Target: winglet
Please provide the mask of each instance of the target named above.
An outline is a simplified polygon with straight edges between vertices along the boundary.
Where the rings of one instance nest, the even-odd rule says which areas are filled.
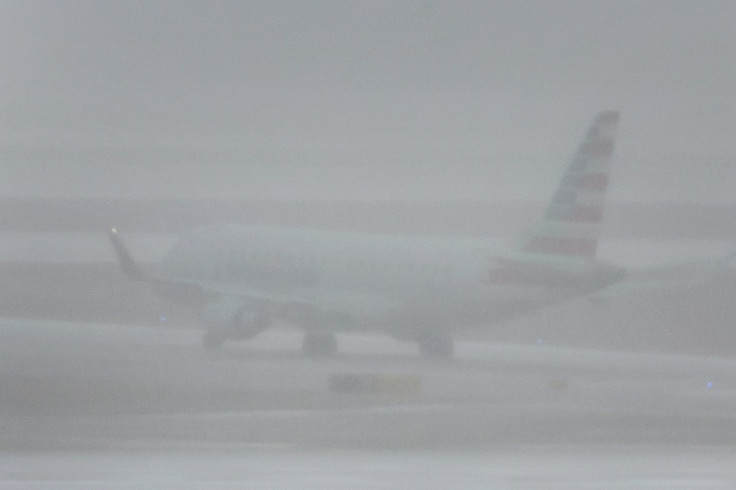
[[[117,228],[111,228],[108,233],[110,239],[114,248],[119,263],[123,271],[128,278],[135,281],[145,280],[146,277],[119,238]]]

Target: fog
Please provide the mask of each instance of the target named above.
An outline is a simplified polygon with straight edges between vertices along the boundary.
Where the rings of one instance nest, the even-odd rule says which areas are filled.
[[[477,487],[632,486],[731,487],[736,481],[731,465],[736,429],[733,423],[736,279],[730,259],[736,240],[736,102],[733,95],[736,4],[729,2],[478,1],[320,2],[72,1],[0,1],[0,159],[2,163],[0,235],[0,446],[0,488],[43,482],[103,481],[119,488],[164,481],[193,486],[222,482],[292,488],[403,485]],[[457,332],[454,359],[435,362],[418,355],[416,345],[366,330],[338,335],[336,358],[303,357],[299,326],[284,320],[247,342],[228,342],[216,354],[202,348],[201,309],[157,297],[151,283],[127,281],[105,232],[114,226],[146,274],[156,274],[172,245],[194,228],[230,223],[402,237],[418,247],[443,239],[483,240],[506,251],[542,213],[596,112],[621,111],[597,258],[627,268],[626,283],[518,318]],[[257,456],[263,465],[296,469],[244,473],[237,463]],[[356,375],[364,392],[341,392],[334,380]],[[342,450],[336,471],[323,450]],[[234,296],[229,290],[219,301],[228,308]],[[584,472],[571,463],[585,456]],[[678,472],[667,460],[683,461]]]
[[[623,199],[729,199],[734,176],[731,165],[736,149],[730,129],[736,125],[731,87],[735,67],[729,50],[736,40],[731,25],[735,7],[724,1],[703,6],[689,2],[414,2],[373,2],[357,5],[334,2],[214,2],[35,2],[2,2],[2,155],[12,171],[3,181],[4,194],[139,197],[234,197],[402,199],[528,197],[547,193],[593,112],[611,107],[625,115],[616,151],[621,157],[614,196]],[[707,164],[710,172],[695,171]]]

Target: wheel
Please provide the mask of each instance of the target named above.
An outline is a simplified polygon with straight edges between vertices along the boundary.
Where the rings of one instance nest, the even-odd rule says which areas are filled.
[[[331,333],[306,333],[303,339],[302,351],[306,356],[313,357],[330,357],[336,355],[337,351],[337,343],[335,335]]]
[[[420,352],[423,357],[434,359],[449,359],[453,356],[454,350],[454,343],[452,338],[448,335],[432,335],[421,339],[418,343]]]
[[[215,332],[211,331],[207,331],[203,336],[202,341],[203,347],[207,349],[218,349],[222,347],[223,343],[223,338]]]

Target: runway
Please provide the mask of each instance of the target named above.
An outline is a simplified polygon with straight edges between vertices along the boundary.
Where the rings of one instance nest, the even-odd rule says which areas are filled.
[[[458,341],[456,360],[435,363],[418,357],[415,346],[376,335],[346,335],[338,337],[340,355],[333,359],[305,359],[299,352],[301,333],[277,328],[251,342],[227,344],[218,354],[202,350],[199,331],[187,328],[53,322],[7,319],[0,321],[0,442],[4,451],[0,459],[0,488],[38,488],[38,468],[70,487],[98,477],[124,487],[151,476],[164,486],[185,479],[203,484],[217,482],[223,488],[244,477],[256,488],[267,488],[282,477],[286,488],[330,488],[325,479],[346,483],[331,488],[395,488],[426,480],[437,488],[452,488],[444,479],[461,473],[470,479],[455,488],[480,487],[492,480],[507,488],[532,488],[550,475],[581,484],[599,476],[614,487],[627,480],[612,469],[619,466],[648,485],[662,478],[684,479],[687,488],[718,488],[717,482],[736,482],[732,465],[736,436],[736,359],[655,354],[623,353],[535,345],[527,346]],[[334,374],[400,376],[420,380],[418,390],[354,393],[334,392],[329,381]],[[514,457],[528,465],[517,474],[503,470]],[[137,468],[142,464],[152,472],[119,472],[120,468]],[[304,472],[280,474],[283,467],[304,467]],[[440,461],[446,471],[432,478]],[[593,470],[575,464],[583,458]],[[667,483],[648,488],[672,488]]]
[[[736,452],[722,448],[614,447],[586,446],[546,446],[501,448],[482,450],[407,451],[401,450],[366,451],[332,451],[312,452],[268,449],[230,450],[221,448],[207,451],[182,450],[174,452],[142,451],[23,453],[0,456],[0,489],[25,489],[48,488],[68,489],[89,488],[225,489],[233,488],[322,490],[343,489],[395,489],[414,488],[448,490],[500,488],[509,490],[590,488],[719,490],[735,488],[736,476],[733,463]]]

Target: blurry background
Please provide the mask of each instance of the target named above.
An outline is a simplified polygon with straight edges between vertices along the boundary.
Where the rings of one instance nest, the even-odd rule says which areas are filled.
[[[613,198],[624,200],[730,200],[734,182],[736,102],[732,96],[736,7],[730,2],[488,2],[482,1],[324,2],[73,1],[3,1],[0,5],[2,91],[0,95],[3,195],[45,197],[274,199],[447,200],[535,199],[547,195],[595,110],[616,109],[623,113],[618,149],[620,158]]]

